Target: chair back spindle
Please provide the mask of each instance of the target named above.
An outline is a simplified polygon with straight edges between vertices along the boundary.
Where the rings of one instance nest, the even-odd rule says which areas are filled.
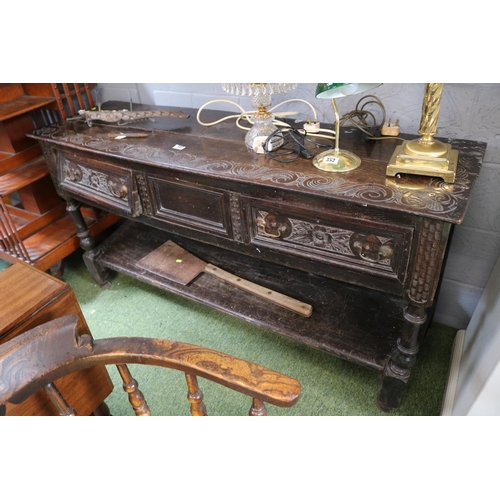
[[[74,408],[69,405],[61,393],[53,382],[51,382],[44,387],[45,391],[49,398],[57,409],[61,416],[76,416],[77,414]]]
[[[188,388],[188,394],[187,398],[190,403],[190,412],[192,416],[207,416],[207,410],[203,400],[204,397],[202,391],[200,390],[196,376],[186,373],[185,372],[185,376]]]
[[[117,364],[116,366],[123,382],[123,389],[128,395],[129,401],[137,416],[150,416],[151,412],[143,394],[139,389],[138,381],[133,378],[127,365],[123,364]]]

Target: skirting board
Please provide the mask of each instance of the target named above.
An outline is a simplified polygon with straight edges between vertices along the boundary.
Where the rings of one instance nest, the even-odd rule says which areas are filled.
[[[457,332],[453,345],[452,353],[447,386],[441,412],[441,416],[452,416],[455,400],[459,374],[465,338],[466,330],[462,329]]]

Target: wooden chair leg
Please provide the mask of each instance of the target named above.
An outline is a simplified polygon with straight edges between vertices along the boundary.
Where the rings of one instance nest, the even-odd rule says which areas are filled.
[[[128,365],[116,365],[117,368],[123,381],[123,390],[128,393],[129,401],[137,416],[150,416],[151,412],[142,393],[138,388],[138,383],[132,376],[127,366]]]
[[[249,412],[249,416],[267,416],[267,409],[263,401],[259,400],[260,399],[253,398],[252,401],[252,405]]]
[[[64,273],[64,271],[65,265],[64,260],[61,259],[49,269],[50,274],[56,278],[61,279]]]
[[[110,410],[108,406],[105,402],[102,402],[93,412],[90,416],[112,416]]]
[[[196,376],[185,373],[186,380],[188,388],[188,394],[187,398],[190,403],[190,411],[192,416],[207,416],[207,412],[206,407],[203,401],[203,394],[199,387],[198,382]]]

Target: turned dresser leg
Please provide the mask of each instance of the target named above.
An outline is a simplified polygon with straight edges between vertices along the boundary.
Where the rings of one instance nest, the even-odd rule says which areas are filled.
[[[83,259],[89,272],[94,280],[103,287],[109,287],[109,279],[107,271],[104,267],[100,266],[96,261],[98,254],[96,247],[95,239],[90,235],[90,231],[86,224],[80,209],[80,204],[71,198],[68,197],[66,209],[71,216],[77,228],[77,235],[80,240],[80,246],[85,252],[83,256]]]
[[[416,357],[419,349],[418,339],[421,326],[426,323],[427,317],[425,307],[409,304],[404,312],[405,325],[401,337],[397,340],[397,345],[388,360],[382,373],[381,379],[381,386],[379,391],[377,403],[380,409],[387,412],[399,406],[402,402],[411,371],[416,361]]]

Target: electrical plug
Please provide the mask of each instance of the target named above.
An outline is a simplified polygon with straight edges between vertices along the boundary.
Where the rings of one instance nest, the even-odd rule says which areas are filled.
[[[394,136],[394,137],[398,136],[400,132],[399,119],[394,123],[390,121],[383,124],[381,131],[381,135],[384,136]]]
[[[320,129],[320,123],[316,121],[308,119],[306,123],[305,121],[303,128],[308,133],[318,133]]]

